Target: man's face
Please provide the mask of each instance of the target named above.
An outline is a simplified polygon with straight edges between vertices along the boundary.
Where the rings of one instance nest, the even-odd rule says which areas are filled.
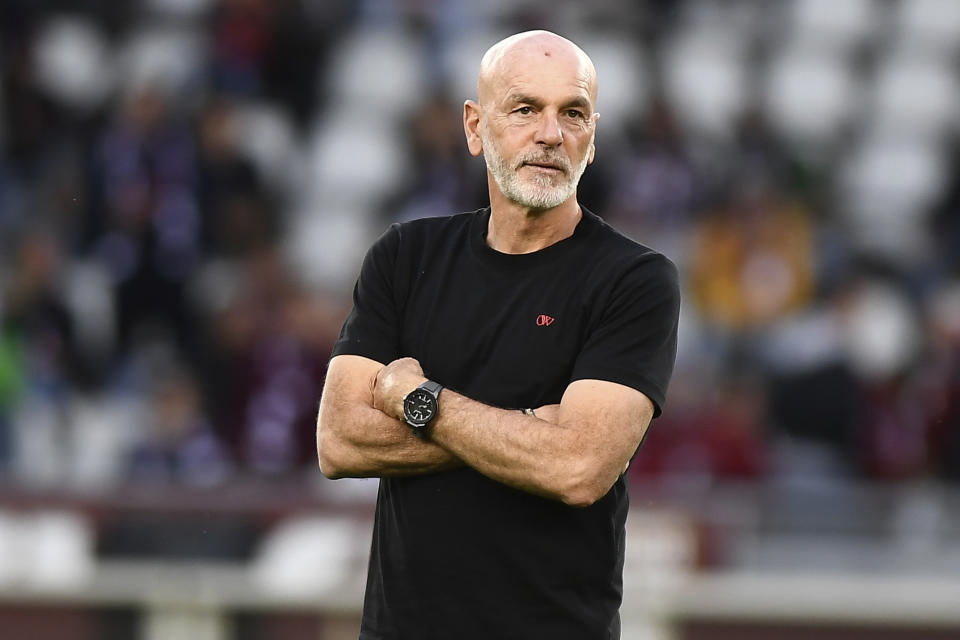
[[[560,55],[547,56],[536,51],[511,60],[496,79],[491,100],[485,106],[479,130],[487,167],[498,188],[508,200],[525,207],[540,210],[554,208],[574,196],[579,180],[588,164],[592,162],[596,115],[593,111],[593,80],[576,57]]]
[[[585,153],[576,167],[566,155],[558,151],[545,149],[525,151],[509,160],[500,151],[497,139],[488,126],[482,126],[481,131],[486,165],[502,193],[513,202],[532,209],[549,209],[558,206],[576,193],[578,183],[590,160]]]

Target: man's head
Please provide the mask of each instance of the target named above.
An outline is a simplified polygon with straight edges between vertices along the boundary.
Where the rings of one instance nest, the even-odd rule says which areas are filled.
[[[467,100],[464,106],[464,126],[470,152],[474,155],[484,154],[490,178],[491,200],[501,195],[519,206],[537,210],[552,209],[575,196],[577,184],[587,164],[593,161],[595,128],[598,115],[594,110],[597,92],[596,74],[592,63],[585,53],[572,42],[548,31],[532,31],[514,35],[494,45],[483,55],[478,81],[478,101]]]

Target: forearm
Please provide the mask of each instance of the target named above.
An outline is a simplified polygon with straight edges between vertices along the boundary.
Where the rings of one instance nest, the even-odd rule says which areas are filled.
[[[559,406],[550,405],[542,415],[546,420],[517,411],[489,406],[445,388],[440,394],[438,413],[429,426],[430,438],[458,459],[489,477],[510,486],[577,506],[588,506],[605,495],[624,471],[653,414],[653,406],[648,398],[634,389],[615,383],[597,380],[576,380],[568,385]],[[404,396],[426,380],[417,360],[401,357],[377,372],[373,390],[373,407],[399,419],[403,414]]]
[[[317,428],[318,459],[322,473],[330,478],[395,476],[412,475],[437,472],[463,465],[458,459],[440,446],[415,438],[406,424],[385,414],[373,406],[372,388],[376,373],[383,366],[373,361],[351,356],[340,356],[331,362],[318,413]]]
[[[606,494],[620,472],[608,472],[594,447],[579,429],[564,426],[557,417],[558,411],[552,411],[551,421],[524,414],[517,410],[505,410],[486,405],[446,389],[442,394],[441,411],[431,427],[431,439],[478,471],[493,479],[518,489],[577,506],[586,506]]]
[[[434,443],[426,442],[414,437],[407,426],[371,407],[354,406],[325,411],[321,408],[317,434],[318,456],[321,470],[328,478],[401,476],[432,473],[462,466],[462,462],[448,451]]]

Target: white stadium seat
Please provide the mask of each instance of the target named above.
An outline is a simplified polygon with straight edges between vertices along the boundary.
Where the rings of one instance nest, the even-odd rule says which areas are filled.
[[[699,133],[714,136],[727,136],[731,131],[734,123],[744,108],[749,93],[742,41],[734,35],[703,27],[682,32],[665,46],[663,71],[667,96],[686,125]]]
[[[37,36],[34,46],[34,71],[37,82],[50,95],[74,107],[82,109],[92,109],[100,105],[113,88],[116,75],[110,49],[106,40],[95,25],[83,19],[68,17],[58,17],[45,23]]]
[[[840,50],[848,50],[862,43],[875,35],[879,26],[879,16],[877,1],[871,0],[793,0],[788,10],[788,29],[796,39],[810,42],[822,47],[828,47]]]
[[[927,137],[937,137],[957,125],[957,101],[960,96],[956,74],[947,60],[926,55],[900,54],[895,53],[882,63],[875,78],[872,99],[872,109],[875,125],[879,129],[905,134]]]
[[[840,185],[840,205],[850,227],[849,236],[860,248],[910,262],[929,256],[928,236],[924,219],[931,205],[943,190],[947,176],[942,150],[935,144],[917,139],[905,138],[877,132],[867,137],[854,149],[844,164]]]
[[[405,155],[400,131],[389,122],[364,109],[352,109],[345,106],[320,120],[307,151],[311,177],[314,181],[311,188],[312,196],[328,202],[373,203],[399,185],[405,174]]]
[[[953,56],[960,48],[960,3],[955,0],[900,0],[896,14],[897,28],[896,36],[900,45],[912,49],[919,49]]]
[[[766,109],[774,125],[790,138],[807,141],[827,142],[850,117],[858,102],[858,86],[849,66],[841,56],[823,50],[804,47],[789,47],[776,55],[771,63],[763,92]]]
[[[329,84],[326,88],[331,96],[359,108],[378,111],[390,117],[401,117],[417,105],[426,87],[425,60],[419,40],[400,29],[391,29],[369,27],[358,29],[348,35],[341,46],[336,49],[329,69]]]

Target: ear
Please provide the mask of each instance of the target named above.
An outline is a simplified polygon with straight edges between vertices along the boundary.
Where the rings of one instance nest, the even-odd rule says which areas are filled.
[[[463,116],[463,126],[469,152],[475,158],[483,153],[482,140],[479,129],[480,125],[481,108],[479,104],[471,100],[464,101]]]
[[[596,125],[599,119],[600,115],[599,113],[594,113],[592,118],[593,120],[593,131],[591,135],[591,139],[588,151],[588,155],[587,162],[589,166],[594,161],[596,148],[595,150]]]

